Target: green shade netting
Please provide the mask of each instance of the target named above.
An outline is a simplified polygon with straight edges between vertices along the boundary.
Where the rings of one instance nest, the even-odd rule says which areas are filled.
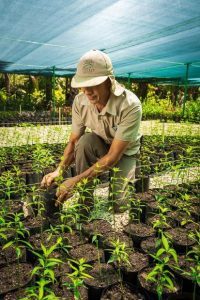
[[[51,75],[55,65],[55,76],[71,76],[75,73],[76,64],[81,55],[91,49],[99,49],[109,54],[113,62],[116,77],[126,77],[138,79],[152,79],[184,82],[186,74],[186,64],[189,64],[188,79],[196,84],[200,83],[200,0],[147,0],[141,1],[135,0],[27,0],[0,0],[0,72],[27,74]]]

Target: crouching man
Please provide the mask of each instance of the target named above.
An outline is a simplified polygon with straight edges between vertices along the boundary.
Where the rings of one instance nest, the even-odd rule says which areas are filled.
[[[72,88],[80,88],[81,92],[75,97],[72,108],[72,130],[69,141],[64,151],[64,157],[55,171],[44,176],[41,185],[44,187],[49,187],[63,171],[75,161],[77,175],[66,180],[61,184],[57,190],[57,198],[56,205],[60,204],[71,196],[74,188],[77,184],[87,178],[90,183],[97,176],[108,170],[112,170],[113,167],[120,169],[116,174],[117,180],[112,181],[112,199],[114,206],[114,211],[119,212],[121,205],[125,203],[127,187],[129,181],[133,181],[135,176],[136,159],[140,146],[140,137],[139,130],[141,119],[142,111],[140,102],[136,95],[123,87],[115,80],[111,61],[108,55],[98,50],[91,50],[82,56],[77,66],[77,71],[71,82]],[[92,208],[92,196],[85,199],[85,205]],[[92,132],[85,132],[86,126]]]

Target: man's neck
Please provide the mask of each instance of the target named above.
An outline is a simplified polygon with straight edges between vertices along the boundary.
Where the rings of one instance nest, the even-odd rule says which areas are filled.
[[[105,106],[106,106],[108,101],[109,101],[110,95],[110,93],[109,93],[106,98],[106,100],[104,100],[100,103],[97,103],[96,106],[98,111],[101,112]]]

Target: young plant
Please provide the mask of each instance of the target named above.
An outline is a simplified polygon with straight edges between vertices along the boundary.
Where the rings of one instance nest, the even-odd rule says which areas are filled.
[[[57,297],[54,293],[49,287],[49,284],[52,282],[49,280],[47,280],[43,278],[40,278],[39,281],[36,281],[36,284],[33,286],[27,288],[26,291],[26,297],[24,298],[19,299],[22,300],[33,300],[31,299],[38,300],[59,300],[60,298],[61,297]]]
[[[153,221],[153,228],[156,229],[157,229],[158,234],[162,240],[163,233],[162,235],[162,233],[164,228],[169,228],[170,226],[167,221],[167,212],[171,211],[170,210],[169,208],[164,206],[158,205],[159,212],[158,217],[157,219]]]
[[[120,282],[122,282],[121,266],[124,265],[130,265],[129,258],[129,252],[128,254],[129,249],[127,248],[125,243],[119,241],[121,240],[117,239],[118,240],[114,241],[111,242],[112,248],[108,249],[107,249],[110,253],[111,255],[109,261],[108,259],[108,263],[113,263],[117,264],[117,268]]]
[[[158,240],[157,246],[159,246],[159,248],[156,253],[155,255],[150,254],[154,259],[156,262],[156,264],[152,271],[147,275],[147,280],[148,280],[156,284],[156,290],[158,295],[158,299],[161,300],[164,290],[164,288],[167,288],[172,291],[176,291],[176,289],[174,285],[172,280],[175,276],[169,271],[167,267],[171,257],[175,262],[177,265],[178,261],[178,257],[176,251],[172,248],[170,247],[170,243],[167,236],[162,232],[160,234],[160,240]]]
[[[189,276],[192,280],[194,284],[193,295],[193,300],[197,299],[196,298],[196,290],[198,285],[200,288],[200,232],[196,230],[195,234],[194,232],[193,232],[189,234],[189,237],[195,240],[197,244],[187,253],[187,258],[185,259],[189,262],[195,263],[193,267],[191,266],[189,271],[183,271],[183,273],[181,274]]]
[[[43,145],[39,144],[37,144],[35,149],[32,154],[32,167],[33,171],[37,173],[38,174],[42,173],[44,169],[48,168],[54,164],[55,162],[54,158],[49,149],[45,148]]]
[[[79,196],[78,203],[80,204],[79,209],[79,216],[80,214],[79,223],[80,221],[79,225],[80,227],[83,221],[87,221],[89,217],[89,213],[91,209],[92,207],[93,209],[93,194],[94,188],[91,181],[90,183],[87,177],[80,182],[77,183],[74,189],[74,193],[75,195],[78,194]]]
[[[81,295],[80,294],[80,290],[79,292],[80,287],[84,286],[84,279],[89,278],[93,278],[92,276],[87,273],[86,273],[89,268],[92,268],[92,266],[88,264],[85,263],[85,259],[83,258],[82,258],[77,261],[72,259],[69,259],[68,263],[71,268],[72,268],[73,272],[71,273],[67,273],[67,275],[70,279],[71,281],[70,283],[68,282],[63,283],[63,285],[73,291],[74,297],[75,300],[79,300]]]
[[[165,257],[157,263],[151,272],[147,274],[146,280],[151,282],[155,283],[156,287],[156,291],[158,296],[158,300],[161,300],[166,298],[162,298],[164,292],[164,288],[167,288],[173,292],[177,291],[176,290],[176,287],[174,286],[173,281],[174,276],[167,268],[168,263],[169,261],[169,257]]]
[[[3,196],[2,199],[5,199],[4,203],[4,207],[8,210],[9,210],[11,203],[11,199],[12,195],[16,192],[16,188],[15,181],[13,174],[11,171],[7,171],[3,172],[0,178],[0,192],[1,192]]]
[[[45,210],[44,199],[42,199],[42,197],[40,193],[40,189],[36,186],[38,185],[32,185],[30,188],[30,192],[25,200],[26,205],[28,210],[29,210],[29,214],[34,216],[36,218],[37,216],[42,217]]]
[[[143,207],[145,207],[144,203],[142,201],[139,197],[130,197],[128,204],[129,214],[129,220],[137,223],[140,223],[141,221],[143,209]]]
[[[3,247],[3,249],[6,249],[10,247],[14,247],[15,249],[18,260],[22,255],[22,250],[24,247],[25,246],[29,246],[27,247],[31,248],[33,247],[29,243],[25,241],[26,237],[29,236],[29,232],[25,227],[21,219],[23,217],[23,213],[11,213],[10,216],[10,220],[7,225],[7,228],[14,230],[14,235],[13,239],[7,242]]]
[[[51,283],[54,283],[56,279],[55,280],[54,268],[60,264],[64,263],[63,262],[63,261],[57,258],[52,257],[52,253],[57,249],[62,241],[62,238],[60,237],[56,240],[58,241],[49,248],[46,248],[42,243],[41,245],[41,249],[43,253],[41,254],[32,250],[32,253],[38,257],[38,259],[39,265],[36,265],[33,270],[32,272],[32,276],[36,275],[40,278],[41,277],[47,281]]]
[[[97,249],[98,257],[98,261],[100,273],[100,277],[101,275],[101,265],[100,258],[99,243],[99,238],[102,237],[102,234],[95,233],[92,238],[92,243],[94,243]]]

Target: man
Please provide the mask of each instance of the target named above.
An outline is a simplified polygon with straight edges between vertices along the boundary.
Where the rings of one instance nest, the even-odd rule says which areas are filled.
[[[97,50],[91,50],[81,57],[77,67],[77,71],[71,82],[72,88],[81,88],[81,91],[75,98],[72,109],[72,131],[69,142],[64,151],[64,158],[60,163],[57,169],[53,172],[44,176],[41,184],[44,188],[50,186],[63,170],[70,166],[75,160],[77,175],[66,180],[61,184],[57,191],[57,205],[61,203],[72,195],[73,188],[80,182],[87,178],[90,183],[97,175],[115,167],[119,169],[116,175],[117,177],[110,188],[112,195],[114,205],[114,209],[117,213],[124,202],[128,181],[134,180],[136,163],[136,156],[139,151],[140,145],[140,139],[139,130],[141,119],[141,104],[138,98],[134,94],[123,87],[114,79],[112,63],[107,54]],[[87,126],[92,132],[84,133]],[[86,201],[86,205],[91,205],[91,203]]]

